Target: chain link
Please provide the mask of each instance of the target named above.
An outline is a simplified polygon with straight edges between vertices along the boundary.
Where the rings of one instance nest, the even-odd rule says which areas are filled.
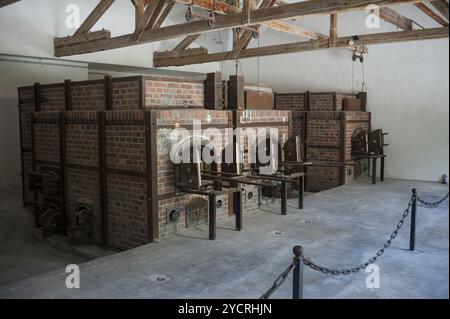
[[[430,202],[422,199],[419,197],[417,197],[417,200],[419,204],[419,207],[423,207],[429,209],[434,209],[440,206],[444,201],[448,199],[449,195],[449,192],[447,192],[447,193],[443,198],[438,201],[434,202]]]
[[[344,269],[331,269],[317,264],[303,256],[303,264],[314,270],[329,275],[337,276],[355,274],[365,269],[370,265],[375,263],[379,257],[383,256],[385,252],[391,245],[393,240],[397,237],[399,232],[403,226],[407,217],[409,216],[413,202],[414,194],[408,203],[407,207],[404,211],[395,229],[392,233],[390,237],[385,243],[382,248],[378,250],[376,254],[370,258],[364,263],[357,265],[356,267]],[[299,261],[299,259],[295,259],[278,277],[274,282],[270,289],[259,298],[262,299],[267,299],[278,289],[279,289],[286,279],[289,274],[294,268]],[[443,198],[436,202],[429,202],[420,198],[416,195],[416,199],[420,207],[431,208],[429,209],[436,208],[445,201],[449,196],[448,192]]]
[[[319,265],[304,257],[304,264],[313,270],[321,272],[328,275],[334,275],[334,276],[355,274],[367,268],[370,264],[374,264],[378,258],[384,255],[386,249],[387,249],[391,246],[392,242],[397,236],[404,223],[410,212],[412,204],[412,197],[408,204],[408,206],[403,213],[402,217],[397,225],[395,230],[392,233],[390,237],[385,243],[382,248],[377,251],[376,255],[370,258],[364,263],[352,268],[344,269],[340,270],[336,269],[330,269]]]
[[[271,288],[265,293],[259,298],[261,299],[268,299],[277,289],[281,287],[281,286],[284,282],[289,274],[295,266],[297,260],[295,260],[288,266],[284,272],[280,274],[280,275],[274,282]]]

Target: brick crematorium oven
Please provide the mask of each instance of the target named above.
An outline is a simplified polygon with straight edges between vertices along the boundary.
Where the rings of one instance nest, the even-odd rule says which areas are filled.
[[[230,140],[225,130],[236,127],[278,128],[280,144],[285,142],[292,136],[291,111],[274,110],[273,91],[266,87],[261,94],[259,88],[244,83],[244,78],[233,76],[226,82],[219,73],[209,75],[205,81],[176,77],[154,77],[142,76],[75,82],[68,81],[56,84],[37,84],[18,88],[21,138],[23,197],[24,204],[33,208],[37,226],[44,238],[56,232],[67,236],[69,243],[76,245],[93,244],[112,249],[123,250],[151,242],[165,235],[182,231],[198,224],[204,224],[211,220],[211,208],[215,213],[215,219],[237,214],[239,205],[244,213],[258,208],[260,183],[227,178],[239,191],[240,199],[234,193],[215,188],[213,209],[205,193],[206,186],[200,182],[197,190],[185,191],[169,155],[174,143],[169,137],[174,128],[185,128],[189,135],[186,141],[195,136],[194,119],[201,124],[201,129],[218,128],[222,134],[215,151],[218,155],[229,145],[238,145],[245,153],[251,140]],[[284,185],[300,175],[278,178]]]
[[[304,152],[306,161],[312,161],[313,165],[306,168],[306,190],[313,192],[322,191],[348,183],[366,173],[369,168],[369,155],[381,156],[383,144],[379,146],[381,150],[377,152],[369,149],[368,140],[371,129],[371,113],[367,111],[367,93],[363,92],[356,94],[330,92],[306,93],[295,93],[275,94],[275,108],[279,110],[291,110],[293,134],[301,136],[304,143]]]

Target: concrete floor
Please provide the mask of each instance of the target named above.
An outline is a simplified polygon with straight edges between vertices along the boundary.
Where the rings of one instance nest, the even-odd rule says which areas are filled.
[[[244,215],[244,231],[238,232],[233,230],[234,219],[225,220],[218,223],[218,240],[207,241],[207,227],[202,227],[180,234],[162,239],[158,242],[81,264],[81,288],[69,290],[65,286],[66,274],[64,268],[9,284],[0,287],[0,298],[258,298],[265,291],[292,260],[292,246],[299,244],[303,245],[306,256],[316,262],[330,267],[347,268],[363,262],[381,248],[397,224],[410,197],[411,187],[417,187],[422,197],[435,201],[449,190],[447,186],[435,183],[390,180],[373,186],[366,179],[357,183],[317,194],[308,195],[305,202],[306,208],[302,211],[295,209],[295,199],[290,202],[288,216],[279,216],[279,203],[264,204],[264,210]],[[376,262],[380,269],[380,289],[368,289],[365,284],[368,273],[363,272],[353,275],[341,277],[333,277],[305,268],[304,298],[449,298],[449,228],[448,201],[438,210],[419,209],[417,221],[417,247],[415,252],[408,251],[409,237],[409,219],[390,249]],[[271,298],[290,298],[292,288],[291,275],[284,284]],[[159,277],[169,279],[164,281],[154,280]],[[4,270],[4,265],[0,264],[0,275]]]
[[[17,188],[0,189],[0,285],[16,281],[64,267],[68,264],[73,263],[81,263],[88,260],[85,258],[81,258],[51,247],[41,242],[35,240],[32,235],[34,230],[34,219],[32,215],[23,205],[21,199],[21,189]]]

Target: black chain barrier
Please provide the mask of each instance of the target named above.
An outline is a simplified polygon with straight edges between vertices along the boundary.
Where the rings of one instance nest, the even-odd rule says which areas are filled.
[[[445,201],[449,198],[449,192],[447,192],[447,193],[444,197],[439,200],[435,202],[430,202],[419,197],[417,197],[417,201],[419,202],[419,207],[423,207],[429,209],[433,209],[437,208]]]
[[[320,266],[316,264],[310,260],[305,258],[304,261],[305,265],[316,271],[318,271],[328,275],[334,275],[334,276],[355,274],[367,268],[370,264],[374,264],[377,260],[380,257],[384,254],[385,250],[391,246],[393,240],[396,238],[406,219],[410,213],[410,211],[413,201],[412,197],[409,202],[407,207],[403,213],[402,217],[398,223],[395,230],[392,233],[389,239],[385,243],[382,248],[377,251],[376,255],[370,258],[365,262],[355,267],[341,270],[335,269],[330,269],[326,267]]]
[[[382,248],[378,250],[376,254],[365,262],[352,268],[344,269],[331,269],[317,264],[308,259],[303,256],[303,248],[300,246],[294,246],[294,260],[286,269],[275,281],[269,290],[267,290],[259,299],[267,299],[277,290],[282,286],[291,271],[294,271],[293,288],[293,299],[303,299],[303,265],[307,265],[310,269],[329,275],[338,276],[355,274],[365,269],[370,265],[375,263],[380,256],[384,255],[385,250],[389,248],[403,226],[407,217],[411,214],[410,237],[410,250],[414,252],[415,246],[416,212],[418,207],[436,208],[444,202],[449,196],[448,192],[443,198],[436,202],[429,202],[422,199],[417,195],[417,190],[413,188],[412,194],[407,207],[404,211],[401,218],[391,236],[385,243]]]
[[[275,281],[270,289],[259,298],[261,299],[267,299],[278,289],[279,289],[286,279],[290,272],[291,272],[295,265],[295,262],[292,262],[286,269],[283,273],[280,274],[280,275]]]

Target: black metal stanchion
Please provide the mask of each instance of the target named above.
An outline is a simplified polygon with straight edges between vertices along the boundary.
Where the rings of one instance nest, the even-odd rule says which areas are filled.
[[[410,246],[409,250],[414,252],[415,248],[415,241],[416,221],[417,201],[417,189],[414,188],[412,191],[412,197],[411,216],[410,235]]]
[[[412,193],[411,216],[411,228],[409,238],[409,250],[414,251],[414,249],[416,245],[416,222],[417,202],[417,189],[413,188]]]
[[[212,193],[212,194],[209,195],[209,239],[211,240],[215,240],[216,238],[216,195]]]
[[[376,184],[377,167],[377,159],[378,158],[374,157],[372,159],[372,184]]]
[[[293,271],[293,299],[303,299],[303,269],[304,265],[303,260],[303,250],[302,246],[296,246],[293,248],[294,258],[294,266],[295,264]]]
[[[234,211],[236,219],[236,229],[237,231],[241,231],[242,229],[242,191],[238,191],[233,193],[233,199]]]
[[[304,175],[300,177],[299,178],[298,184],[299,190],[298,207],[300,209],[304,209]]]
[[[287,215],[287,203],[288,195],[287,186],[287,182],[283,181],[281,184],[281,214],[283,215]]]

